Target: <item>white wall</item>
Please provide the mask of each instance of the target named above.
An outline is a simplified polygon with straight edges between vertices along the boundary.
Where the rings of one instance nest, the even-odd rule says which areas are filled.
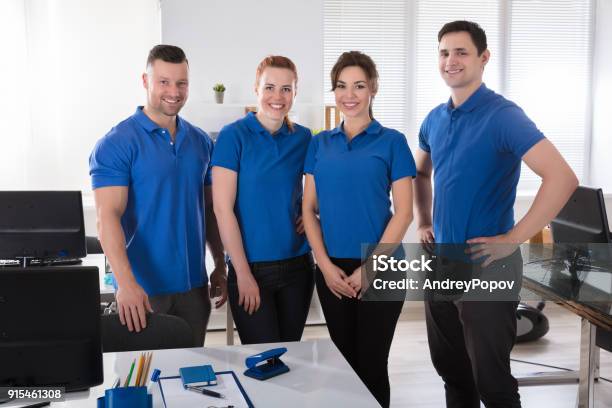
[[[612,112],[612,48],[611,44],[612,36],[612,1],[606,0],[597,0],[595,17],[596,21],[595,33],[593,82],[594,86],[593,121],[590,169],[591,175],[589,184],[595,187],[601,187],[605,193],[612,193],[612,124],[610,120]],[[612,213],[612,207],[608,205],[608,211]]]
[[[297,66],[299,79],[297,96],[294,108],[297,122],[309,127],[321,128],[323,103],[322,94],[322,71],[323,67],[322,30],[323,26],[322,0],[311,1],[263,0],[249,2],[238,0],[183,0],[181,1],[162,1],[162,42],[181,46],[186,52],[190,66],[190,98],[181,114],[207,131],[217,131],[224,125],[242,116],[244,105],[255,105],[254,80],[256,67],[263,57],[272,54],[284,55],[292,59]],[[225,103],[221,106],[214,104],[212,87],[217,81],[226,85]]]

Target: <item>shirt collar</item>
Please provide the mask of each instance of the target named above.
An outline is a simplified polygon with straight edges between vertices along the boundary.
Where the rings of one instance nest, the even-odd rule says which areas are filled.
[[[468,97],[469,98],[456,109],[465,112],[469,112],[473,111],[476,107],[480,106],[485,100],[487,95],[491,93],[492,91],[488,89],[483,82],[479,87],[473,94]],[[449,98],[447,104],[447,108],[450,112],[455,109],[452,102],[452,98]]]
[[[143,111],[143,106],[138,106],[133,116],[136,121],[149,133],[151,133],[155,130],[161,128],[157,124],[150,119]]]
[[[149,133],[153,133],[154,131],[162,128],[154,122],[145,114],[143,110],[143,106],[138,106],[133,116],[138,123]],[[177,134],[184,128],[183,119],[177,115],[177,119],[176,123],[177,127],[176,132]]]
[[[373,119],[372,120],[369,125],[368,125],[364,131],[366,134],[370,134],[374,135],[380,133],[382,129],[382,126],[377,120]],[[339,133],[343,135],[345,135],[343,128],[344,121],[342,121],[339,126],[330,131],[332,135],[334,135]]]
[[[257,133],[261,133],[271,135],[269,131],[266,130],[256,117],[256,113],[251,111],[247,113],[246,118],[245,118],[247,126],[252,132]],[[280,129],[273,135],[289,134],[289,130],[287,125],[285,121]]]

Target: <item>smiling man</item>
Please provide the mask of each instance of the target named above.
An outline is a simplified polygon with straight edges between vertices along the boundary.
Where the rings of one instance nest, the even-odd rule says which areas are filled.
[[[96,203],[99,238],[111,265],[116,283],[116,298],[120,321],[131,331],[146,328],[146,312],[166,313],[182,317],[192,328],[194,346],[202,346],[211,309],[205,259],[205,242],[207,240],[215,261],[215,268],[210,277],[210,293],[221,291],[221,297],[215,306],[220,307],[226,300],[226,278],[224,255],[212,207],[210,164],[213,145],[207,134],[178,116],[188,97],[188,64],[185,54],[180,48],[169,45],[158,45],[150,51],[142,81],[147,94],[146,105],[138,107],[132,116],[121,122],[97,143],[90,157],[90,170]]]
[[[537,233],[558,213],[577,186],[576,176],[559,153],[518,106],[487,88],[482,81],[484,69],[490,57],[485,33],[478,24],[466,21],[454,21],[443,26],[438,35],[440,75],[451,90],[451,99],[432,110],[421,125],[416,155],[417,177],[414,182],[416,215],[419,238],[424,243],[470,244],[474,259],[483,258],[482,268],[499,267],[502,258],[512,256],[510,266],[517,269],[520,277],[522,265],[517,246]],[[516,336],[516,301],[469,302],[465,301],[426,301],[426,319],[430,352],[435,368],[445,382],[447,407],[478,408],[482,399],[486,407],[521,407],[517,383],[510,370],[510,355]],[[522,161],[543,179],[531,208],[515,226],[513,209]],[[435,189],[432,220],[432,169]]]

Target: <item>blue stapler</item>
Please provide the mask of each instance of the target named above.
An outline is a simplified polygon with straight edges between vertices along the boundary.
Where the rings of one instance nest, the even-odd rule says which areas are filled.
[[[269,350],[246,358],[246,366],[249,368],[243,373],[247,376],[260,380],[265,380],[278,375],[285,373],[289,371],[289,367],[280,360],[280,356],[284,354],[287,350],[287,349],[283,347]]]

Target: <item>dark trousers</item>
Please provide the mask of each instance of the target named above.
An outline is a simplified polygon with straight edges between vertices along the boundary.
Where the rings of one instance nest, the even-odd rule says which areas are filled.
[[[310,254],[279,261],[249,263],[250,269],[259,287],[261,301],[259,309],[251,315],[246,312],[243,306],[239,306],[239,293],[237,283],[236,271],[230,262],[228,272],[228,288],[229,302],[239,335],[242,344],[296,341],[300,341],[304,328],[313,293],[314,281],[314,263]]]
[[[446,403],[448,408],[479,408],[481,399],[487,408],[521,408],[517,380],[512,376],[510,366],[510,354],[516,338],[516,309],[519,302],[505,301],[472,302],[468,301],[425,301],[426,318],[429,346],[433,364],[445,383]]]
[[[388,407],[390,403],[390,389],[388,373],[388,357],[396,326],[403,305],[403,301],[363,301],[352,298],[343,297],[339,299],[330,291],[326,284],[321,271],[317,266],[316,281],[317,290],[327,324],[331,339],[360,378],[380,404],[384,407]],[[343,270],[347,275],[351,275],[362,262],[358,259],[340,259],[332,258],[332,262]]]
[[[192,330],[193,334],[193,347],[201,347],[204,345],[206,332],[211,310],[211,303],[209,297],[209,289],[207,284],[203,287],[195,288],[183,293],[168,294],[149,297],[149,301],[154,312],[174,315],[182,318],[188,323]]]

